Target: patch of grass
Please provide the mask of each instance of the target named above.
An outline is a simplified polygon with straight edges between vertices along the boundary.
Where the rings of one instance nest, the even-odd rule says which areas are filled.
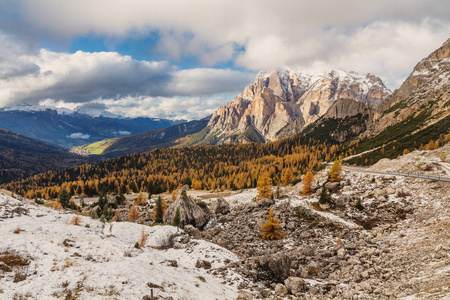
[[[12,269],[12,268],[19,267],[24,267],[29,265],[31,261],[31,258],[26,255],[24,255],[14,250],[9,250],[9,249],[0,253],[0,262]]]
[[[379,149],[348,160],[348,163],[353,164],[358,164],[362,165],[366,164],[373,164],[383,158],[395,158],[402,154],[404,149],[408,149],[410,152],[417,148],[419,148],[421,144],[426,145],[431,139],[436,140],[443,134],[447,133],[450,127],[450,116],[443,119],[431,125],[412,134],[410,134],[421,126],[427,117],[427,113],[420,113],[417,117],[406,120],[389,128],[373,138],[361,142],[357,148],[357,152],[362,152],[380,146],[385,145],[383,154],[383,147]],[[365,162],[367,158],[367,163]]]
[[[407,101],[401,101],[397,103],[385,111],[384,110],[384,114],[387,114],[395,111],[400,110],[407,107],[408,105],[407,106]]]
[[[238,138],[238,139],[247,138],[249,141],[259,143],[264,143],[265,141],[264,137],[259,134],[253,126],[249,126]]]
[[[71,151],[84,151],[92,155],[98,155],[103,154],[104,151],[118,140],[118,138],[110,138],[112,139],[107,139],[103,140],[93,143],[75,147],[71,148]]]
[[[207,204],[205,202],[201,201],[196,201],[196,203],[199,207],[203,208],[203,209],[207,207]]]
[[[445,108],[449,106],[450,106],[450,100],[448,100],[444,105],[443,107]]]

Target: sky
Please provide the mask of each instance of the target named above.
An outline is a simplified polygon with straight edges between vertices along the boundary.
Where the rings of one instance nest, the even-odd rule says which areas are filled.
[[[268,0],[188,0],[132,0],[0,0],[0,107],[28,104],[36,104],[70,108],[82,107],[105,108],[111,112],[131,117],[144,116],[178,119],[198,119],[208,115],[240,93],[254,78],[259,71],[284,68],[317,74],[335,69],[377,74],[391,90],[399,87],[418,62],[440,46],[450,37],[450,0],[384,0],[372,1],[350,0],[286,0],[282,1]]]

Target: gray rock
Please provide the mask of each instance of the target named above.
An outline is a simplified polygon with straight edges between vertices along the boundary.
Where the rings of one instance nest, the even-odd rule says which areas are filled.
[[[339,191],[341,187],[339,182],[327,182],[325,185],[325,186],[330,192],[335,193]]]
[[[181,187],[180,192],[187,191],[191,189],[189,185],[186,184]]]
[[[238,296],[236,300],[253,300],[253,296],[248,292],[247,292],[242,291],[238,293]]]
[[[266,198],[263,198],[257,202],[260,207],[269,207],[274,204],[274,200]]]
[[[222,214],[224,215],[229,213],[230,211],[230,205],[224,198],[220,197],[219,197],[212,207],[213,211],[217,214]]]
[[[257,277],[261,280],[272,280],[277,282],[281,282],[290,276],[291,261],[289,257],[285,254],[281,252],[276,254],[263,256],[257,259],[258,271]]]
[[[205,226],[209,219],[207,215],[190,197],[181,195],[175,202],[170,205],[165,214],[163,219],[165,224],[171,224],[178,208],[180,209],[180,213],[181,225],[183,227],[187,225],[191,225],[197,228],[202,228]]]
[[[278,283],[275,288],[275,293],[277,296],[281,296],[282,297],[287,295],[288,291],[287,289],[283,284],[279,283]]]
[[[298,277],[288,277],[284,282],[285,285],[287,289],[291,294],[296,295],[297,295],[305,291],[306,291],[306,284],[304,280]]]
[[[12,212],[18,214],[20,217],[22,214],[27,215],[29,212],[29,210],[22,207],[17,207],[13,209]]]

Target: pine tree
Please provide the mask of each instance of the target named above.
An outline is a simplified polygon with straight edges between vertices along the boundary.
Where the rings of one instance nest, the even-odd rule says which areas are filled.
[[[71,199],[70,195],[67,191],[66,189],[62,189],[62,190],[58,198],[58,200],[63,208],[65,208],[69,206],[70,199]]]
[[[289,185],[292,180],[292,174],[289,168],[287,168],[283,175],[281,179],[283,184],[286,186]]]
[[[314,177],[313,173],[310,171],[308,171],[304,177],[303,182],[302,195],[309,195],[313,193],[314,191],[312,185],[313,185]]]
[[[140,217],[140,214],[135,203],[134,202],[130,209],[128,216],[128,220],[132,222],[133,222],[137,221]]]
[[[162,196],[159,196],[156,202],[156,205],[154,210],[152,219],[156,222],[154,223],[163,223],[164,212],[163,201],[161,197]]]
[[[279,219],[274,217],[274,213],[273,212],[270,208],[269,213],[266,217],[267,218],[267,222],[263,224],[261,236],[263,239],[270,240],[280,239],[285,237],[285,235],[284,231],[280,230],[279,227]]]
[[[325,185],[324,185],[320,194],[319,201],[319,203],[323,204],[328,203],[332,203],[332,198],[328,192],[328,190]]]
[[[181,227],[181,215],[179,206],[176,210],[175,216],[174,217],[172,221],[172,225],[177,227]]]
[[[329,176],[329,181],[333,182],[337,182],[341,181],[342,172],[342,168],[341,163],[339,160],[336,160],[333,165],[330,171]]]
[[[262,199],[263,198],[270,198],[272,189],[270,185],[271,183],[270,177],[268,172],[265,172],[258,181],[258,185],[257,188],[258,192],[257,201]]]

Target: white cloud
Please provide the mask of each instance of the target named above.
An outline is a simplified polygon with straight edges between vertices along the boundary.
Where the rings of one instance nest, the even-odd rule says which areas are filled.
[[[436,48],[446,40],[450,31],[450,2],[446,0],[381,0],[372,2],[356,0],[328,1],[308,1],[288,0],[280,2],[268,0],[224,0],[206,1],[200,0],[182,1],[172,0],[160,1],[84,0],[72,1],[50,0],[4,0],[4,8],[11,12],[22,26],[22,32],[32,27],[34,32],[40,32],[46,36],[50,33],[56,39],[69,39],[80,36],[97,35],[119,38],[131,35],[139,37],[157,31],[161,37],[156,48],[170,59],[176,61],[184,57],[196,57],[205,67],[232,60],[237,65],[252,70],[286,67],[308,69],[320,67],[328,70],[332,68],[351,69],[364,73],[373,72],[388,82],[391,87],[397,87],[416,62]],[[10,24],[6,22],[4,28]]]
[[[180,102],[186,101],[186,97],[192,97],[200,101],[206,98],[221,94],[238,94],[254,77],[254,73],[223,69],[202,68],[186,70],[178,70],[166,61],[158,62],[138,61],[115,52],[102,52],[90,53],[79,51],[73,54],[53,52],[43,49],[36,54],[28,54],[22,49],[20,44],[14,43],[6,36],[0,34],[0,39],[9,41],[9,47],[3,47],[0,53],[0,106],[11,106],[23,103],[37,104],[74,109],[78,106],[90,109],[105,109],[105,102],[116,108],[117,113],[127,116],[132,115],[143,115],[149,111],[136,101],[137,108],[134,112],[130,107],[129,99],[160,99],[172,103],[181,97]],[[183,116],[190,119],[194,116],[200,115],[205,116],[203,106],[199,102],[199,106],[185,107],[181,105],[172,105],[173,112],[163,111],[163,115]],[[127,99],[126,106],[119,107],[122,99]],[[19,56],[13,55],[17,50],[21,50]],[[160,109],[165,107],[163,102]],[[155,118],[160,116],[152,114]],[[200,112],[194,110],[199,108]]]
[[[68,138],[75,139],[80,139],[87,140],[91,137],[90,136],[89,134],[84,134],[79,132],[77,133],[73,133],[68,136]]]
[[[283,67],[304,70],[313,73],[325,71],[335,68],[364,73],[370,72],[380,76],[391,89],[398,87],[418,61],[440,46],[450,36],[450,2],[446,0],[382,0],[369,2],[357,0],[327,1],[323,0],[307,1],[289,0],[278,2],[270,0],[160,1],[137,0],[133,1],[111,0],[2,0],[0,10],[13,17],[0,19],[0,30],[22,37],[26,42],[18,43],[16,39],[0,36],[0,106],[26,102],[40,102],[55,103],[63,107],[75,107],[78,103],[104,102],[111,106],[110,112],[131,115],[173,116],[191,118],[202,116],[240,92],[252,78],[254,73],[204,68],[177,71],[171,62],[151,62],[137,61],[114,52],[86,53],[59,53],[43,50],[36,52],[27,45],[28,39],[39,39],[39,35],[56,42],[67,41],[77,37],[108,37],[116,41],[131,36],[139,39],[157,31],[158,45],[149,44],[150,50],[160,52],[170,61],[179,61],[186,57],[197,59],[202,67],[226,63],[253,71]]]
[[[222,95],[198,97],[148,97],[144,96],[136,97],[126,97],[119,99],[107,99],[102,101],[109,107],[109,111],[116,114],[120,114],[124,111],[126,111],[128,116],[133,117],[145,116],[158,118],[181,119],[191,120],[203,118],[211,114],[220,106],[225,104],[233,98],[234,94],[222,94]]]

